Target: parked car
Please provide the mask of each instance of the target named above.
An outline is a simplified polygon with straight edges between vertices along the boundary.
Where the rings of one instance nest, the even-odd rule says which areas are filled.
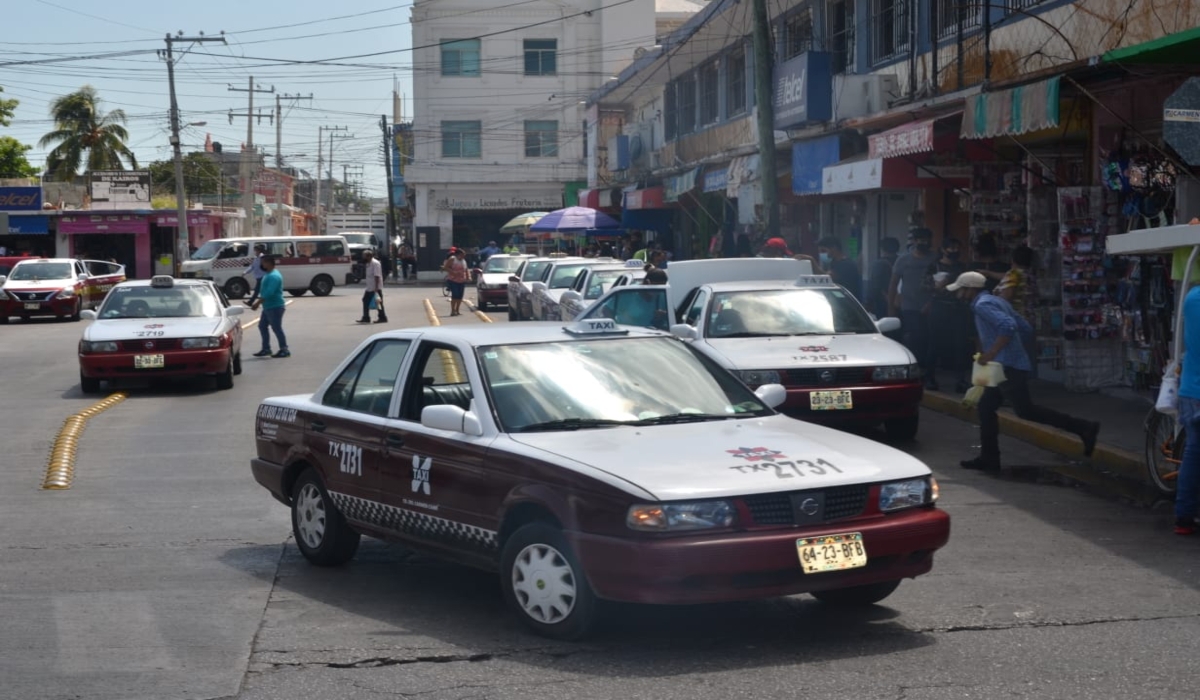
[[[122,265],[105,261],[62,258],[24,258],[14,265],[6,276],[0,276],[0,324],[8,323],[9,316],[19,316],[24,322],[39,316],[49,316],[77,321],[83,309],[94,309],[103,301],[111,288],[125,279],[125,269]]]
[[[476,277],[476,296],[478,308],[484,312],[492,305],[508,305],[508,288],[510,276],[517,272],[523,262],[531,256],[524,255],[496,254],[489,257],[485,262]]]
[[[519,268],[508,279],[507,295],[508,321],[532,320],[532,282],[542,280],[553,263],[571,258],[531,257],[525,259]]]
[[[532,319],[540,321],[560,319],[558,307],[560,298],[572,285],[579,273],[587,268],[616,262],[610,258],[568,258],[555,261],[543,275],[542,279],[531,283],[531,303]]]
[[[949,516],[936,507],[937,485],[928,467],[912,456],[864,438],[783,417],[770,408],[786,397],[780,385],[763,385],[754,391],[670,334],[621,327],[610,320],[569,324],[515,324],[407,329],[375,335],[351,352],[314,393],[266,398],[256,410],[254,479],[291,510],[295,542],[305,559],[320,566],[338,566],[354,557],[362,534],[400,542],[486,571],[497,571],[505,599],[527,625],[546,637],[575,638],[585,635],[598,616],[598,600],[670,604],[719,602],[808,593],[835,605],[868,605],[884,599],[904,580],[931,571],[934,553],[949,540]]]
[[[623,265],[599,265],[586,268],[579,273],[570,289],[563,292],[559,300],[558,320],[573,320],[586,310],[596,299],[612,288],[640,282],[645,276],[644,262],[639,260],[631,260]]]

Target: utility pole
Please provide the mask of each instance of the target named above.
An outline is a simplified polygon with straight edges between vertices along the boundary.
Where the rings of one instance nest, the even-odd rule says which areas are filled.
[[[329,202],[326,212],[331,213],[333,212],[336,199],[335,198],[334,166],[333,147],[333,143],[336,133],[348,131],[348,127],[344,126],[336,127],[326,127],[326,131],[329,132],[329,151],[328,170],[330,182]],[[340,138],[352,138],[352,135],[344,135]]]
[[[313,213],[316,218],[316,233],[319,235],[324,233],[321,224],[320,208],[321,198],[321,183],[323,171],[323,127],[318,126],[318,132],[317,155],[317,175],[314,200],[313,205]]]
[[[274,87],[264,89],[255,85],[252,75],[248,80],[248,87],[244,89],[229,85],[227,89],[234,92],[247,92],[249,100],[247,114],[247,143],[241,154],[241,158],[239,162],[243,185],[242,202],[247,224],[249,230],[244,235],[254,236],[254,178],[256,174],[252,159],[256,156],[253,141],[254,105],[254,93],[260,93],[271,94],[275,92]],[[229,115],[231,124],[234,116],[238,116],[231,111]],[[261,120],[261,114],[257,117]],[[269,117],[273,120],[273,114]]]
[[[766,0],[752,0],[753,11],[752,18],[752,41],[754,54],[755,80],[754,91],[756,99],[763,205],[765,211],[766,237],[779,236],[779,206],[777,174],[775,158],[773,89],[773,74],[774,62]]]
[[[394,143],[394,135],[388,124],[387,115],[383,114],[381,118],[381,127],[383,138],[388,208],[386,214],[386,226],[388,234],[388,249],[390,252],[392,243],[397,240],[397,233],[394,191],[392,154]],[[400,269],[394,266],[399,264],[393,257],[393,270]]]
[[[186,37],[180,32],[174,36],[169,34],[165,35],[166,49],[159,52],[160,57],[167,61],[170,98],[170,113],[169,117],[171,132],[170,143],[173,150],[177,213],[178,221],[175,261],[174,266],[177,274],[183,261],[190,257],[190,240],[187,222],[187,209],[180,135],[180,117],[175,88],[174,73],[175,61],[173,47],[176,42],[191,44],[211,42],[227,43],[223,36],[213,37],[205,37],[202,33],[194,37]]]
[[[275,199],[277,212],[282,212],[283,161],[282,150],[282,100],[286,99],[294,102],[301,100],[313,100],[311,92],[308,96],[286,94],[280,95],[276,93],[276,108],[275,117],[276,135],[275,158],[276,174]],[[282,213],[278,213],[277,222],[281,219]],[[277,235],[281,232],[276,231]]]

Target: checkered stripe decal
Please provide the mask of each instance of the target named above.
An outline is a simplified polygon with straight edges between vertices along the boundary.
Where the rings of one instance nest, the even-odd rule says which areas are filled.
[[[213,261],[212,266],[215,269],[235,269],[239,268],[243,269],[250,265],[252,258],[234,258],[230,259],[218,259]]]
[[[482,551],[495,551],[498,546],[498,532],[416,511],[396,507],[378,502],[331,491],[330,495],[339,511],[349,519],[368,523],[387,530]]]

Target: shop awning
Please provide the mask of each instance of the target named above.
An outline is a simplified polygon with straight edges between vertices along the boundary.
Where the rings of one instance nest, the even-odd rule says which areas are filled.
[[[869,155],[873,158],[889,158],[934,151],[934,124],[937,120],[961,115],[961,110],[929,119],[907,123],[869,137]]]
[[[1059,103],[1060,87],[1060,76],[1031,84],[970,97],[965,101],[961,132],[962,137],[968,139],[978,139],[1009,135],[1013,136],[1058,126],[1060,111]]]
[[[596,209],[616,208],[620,206],[620,190],[615,188],[596,188],[592,189],[583,189],[578,192],[578,206],[586,207]]]
[[[757,180],[759,176],[760,164],[759,154],[735,157],[728,168],[726,191],[727,197],[733,198],[738,197],[738,190],[744,184]]]
[[[674,217],[675,211],[671,209],[626,209],[622,211],[621,224],[626,229],[635,230],[652,231],[663,233],[670,231]]]
[[[1102,54],[1101,62],[1112,63],[1169,64],[1189,65],[1194,63],[1197,51],[1200,51],[1200,27],[1193,28],[1129,47],[1115,49]]]
[[[654,209],[661,209],[666,207],[665,194],[664,188],[660,186],[630,191],[625,192],[623,208],[627,210]]]
[[[695,168],[679,175],[667,178],[665,182],[665,202],[676,202],[681,195],[694,189],[701,170],[700,168]]]
[[[728,182],[728,173],[729,169],[727,165],[723,165],[716,167],[711,167],[704,173],[702,189],[704,193],[719,192],[725,193]]]
[[[840,158],[840,138],[835,134],[792,144],[792,163],[791,192],[796,195],[822,194],[823,169],[838,162]]]

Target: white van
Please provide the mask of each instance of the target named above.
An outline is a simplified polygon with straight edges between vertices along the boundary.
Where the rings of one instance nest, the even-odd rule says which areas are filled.
[[[254,246],[266,245],[267,254],[275,256],[277,263],[276,268],[282,275],[285,289],[293,296],[300,296],[310,290],[317,296],[325,296],[331,293],[333,287],[343,283],[351,271],[351,260],[346,240],[341,235],[315,235],[311,236],[292,236],[214,239],[205,243],[181,267],[181,277],[211,279],[231,298],[241,298],[250,293],[254,283],[253,276],[245,272],[254,259]]]

